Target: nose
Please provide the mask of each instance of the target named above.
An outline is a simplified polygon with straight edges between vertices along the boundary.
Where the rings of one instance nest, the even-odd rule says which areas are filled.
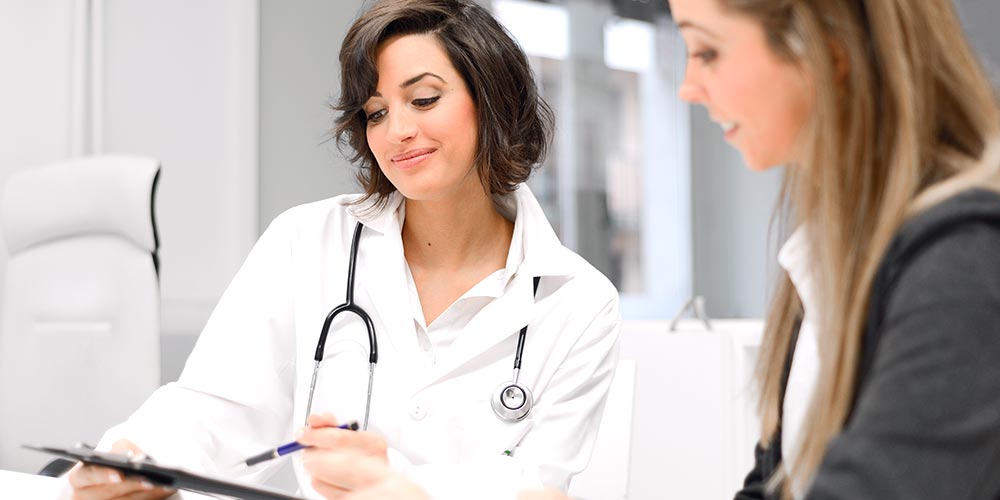
[[[398,144],[404,143],[413,138],[417,132],[417,127],[412,115],[404,109],[393,113],[389,113],[387,117],[388,124],[386,140]]]
[[[697,80],[696,71],[692,69],[689,63],[685,69],[685,74],[684,79],[681,84],[678,91],[678,97],[683,101],[694,104],[704,104],[705,99],[703,89],[701,85]]]

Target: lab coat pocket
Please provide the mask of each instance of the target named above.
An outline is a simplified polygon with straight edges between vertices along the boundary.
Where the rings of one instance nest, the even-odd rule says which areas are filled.
[[[361,421],[364,417],[367,391],[369,364],[368,346],[352,339],[340,339],[327,344],[317,378],[312,409],[312,413],[331,412],[342,422],[353,420]]]
[[[515,454],[517,446],[534,425],[530,414],[522,420],[514,422],[503,421],[494,412],[491,405],[491,400],[487,398],[468,402],[462,413],[462,461],[482,460],[484,458],[493,458],[506,454]]]

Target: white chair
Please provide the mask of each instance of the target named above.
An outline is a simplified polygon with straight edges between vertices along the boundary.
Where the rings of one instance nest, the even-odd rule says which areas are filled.
[[[568,492],[571,497],[577,500],[626,500],[628,492],[628,485],[636,370],[636,360],[619,360],[609,392],[592,456],[587,468],[573,478]]]
[[[19,170],[7,179],[0,207],[3,233],[10,256],[5,274],[0,319],[0,468],[34,473],[51,457],[19,448],[23,444],[68,445],[82,440],[95,444],[105,429],[123,420],[154,390],[160,381],[159,324],[159,289],[156,254],[158,245],[153,212],[153,198],[159,171],[159,162],[147,158],[123,156],[102,156]]]

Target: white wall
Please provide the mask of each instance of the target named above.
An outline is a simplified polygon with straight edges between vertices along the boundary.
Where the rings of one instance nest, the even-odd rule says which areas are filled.
[[[165,379],[173,379],[206,319],[257,237],[258,136],[257,121],[257,2],[242,0],[105,0],[103,20],[104,49],[102,142],[98,145],[103,151],[141,153],[158,158],[163,163],[156,203],[161,245],[160,257],[164,351],[178,355],[164,360]]]
[[[338,97],[340,84],[338,56],[341,40],[362,4],[360,0],[302,0],[294,2],[262,2],[260,17],[260,229],[265,228],[275,216],[292,206],[349,192],[358,192],[353,176],[354,169],[341,155],[332,141],[327,142],[335,114],[327,105]]]
[[[6,0],[0,3],[0,63],[5,68],[0,81],[0,146],[0,188],[10,174],[20,169],[65,158],[70,154],[70,131],[73,113],[72,79],[74,55],[70,49],[75,32],[73,24],[73,0]],[[0,283],[4,275],[8,254],[0,232]]]
[[[165,353],[174,354],[163,361],[166,379],[174,378],[203,323],[258,235],[257,50],[258,9],[256,0],[6,0],[0,4],[0,49],[5,67],[11,68],[0,80],[0,134],[0,185],[12,171],[83,154],[107,152],[140,154],[158,158],[163,164],[155,205],[159,231]],[[2,278],[7,255],[5,247],[0,248],[0,274]]]

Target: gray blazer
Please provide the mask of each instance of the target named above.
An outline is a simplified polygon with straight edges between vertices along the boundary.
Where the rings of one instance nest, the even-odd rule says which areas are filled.
[[[909,220],[898,232],[878,270],[872,290],[853,407],[843,430],[832,439],[806,499],[812,500],[852,499],[921,500],[1000,499],[1000,194],[984,190],[968,190]],[[734,498],[741,500],[778,498],[765,491],[764,484],[781,465],[780,431],[766,447],[757,446],[755,466]],[[790,359],[785,362],[786,381]]]

